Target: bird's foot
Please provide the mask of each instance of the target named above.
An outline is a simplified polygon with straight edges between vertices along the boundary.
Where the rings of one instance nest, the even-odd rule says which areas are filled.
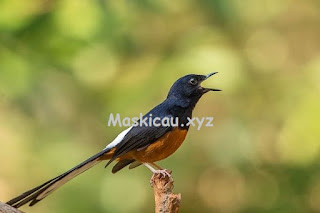
[[[160,178],[165,178],[167,177],[171,180],[169,181],[173,181],[173,179],[171,175],[172,171],[171,171],[167,169],[162,169],[160,170],[155,170],[153,173],[153,175],[150,180],[150,184],[153,185],[154,181],[156,175],[160,175]]]
[[[167,169],[163,169],[161,170],[155,170],[154,174],[152,175],[160,174],[165,177],[168,176],[169,178],[173,178],[171,176],[172,171],[171,171]]]

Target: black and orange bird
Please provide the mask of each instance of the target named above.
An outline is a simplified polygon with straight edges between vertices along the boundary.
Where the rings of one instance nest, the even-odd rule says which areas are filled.
[[[214,72],[207,75],[199,75],[191,74],[180,78],[173,84],[165,100],[142,117],[148,121],[136,123],[140,125],[134,125],[122,132],[110,143],[101,151],[73,168],[62,174],[30,190],[23,193],[7,202],[11,206],[18,208],[30,202],[29,206],[33,206],[70,180],[92,167],[105,160],[109,160],[106,165],[107,166],[114,161],[118,162],[113,167],[112,172],[114,173],[129,165],[129,169],[134,168],[142,164],[151,170],[154,174],[159,173],[170,176],[167,170],[163,169],[155,163],[166,158],[174,153],[180,146],[185,139],[189,128],[188,122],[192,116],[192,111],[201,97],[206,93],[210,91],[220,91],[219,89],[203,88],[200,83],[218,72]],[[163,119],[178,120],[178,126],[172,122],[164,124]],[[153,119],[153,122],[149,122],[149,119]]]

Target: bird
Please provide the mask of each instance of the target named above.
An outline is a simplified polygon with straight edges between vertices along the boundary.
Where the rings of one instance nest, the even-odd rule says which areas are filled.
[[[114,161],[118,162],[112,167],[112,173],[116,173],[127,166],[132,169],[143,164],[152,171],[153,175],[158,174],[171,177],[169,170],[164,169],[155,163],[170,156],[178,149],[185,139],[189,129],[189,121],[192,116],[193,111],[200,98],[209,91],[222,91],[219,89],[201,87],[201,83],[218,72],[214,72],[207,75],[189,74],[176,80],[171,87],[165,100],[144,115],[143,118],[146,122],[137,122],[138,125],[133,125],[123,131],[110,143],[101,151],[64,173],[38,186],[23,193],[7,202],[8,205],[17,208],[29,203],[29,206],[33,206],[72,179],[92,167],[103,161],[107,161],[105,168]],[[155,121],[162,121],[166,119],[178,119],[177,125],[167,124],[160,122],[156,123]],[[154,122],[149,122],[151,118]],[[151,123],[155,125],[147,125]]]

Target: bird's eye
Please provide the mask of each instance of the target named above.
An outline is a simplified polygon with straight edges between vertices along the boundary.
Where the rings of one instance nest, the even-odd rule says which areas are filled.
[[[197,85],[197,83],[198,83],[196,79],[192,78],[193,79],[190,79],[189,83],[192,85]]]

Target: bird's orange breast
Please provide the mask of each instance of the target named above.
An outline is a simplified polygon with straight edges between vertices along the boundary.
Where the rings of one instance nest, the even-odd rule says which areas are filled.
[[[187,130],[183,130],[178,128],[174,128],[174,129],[167,133],[159,139],[150,145],[142,149],[136,150],[131,151],[124,156],[125,158],[129,157],[137,160],[141,162],[155,162],[166,158],[172,154],[178,149],[185,139],[185,138],[187,134]]]

